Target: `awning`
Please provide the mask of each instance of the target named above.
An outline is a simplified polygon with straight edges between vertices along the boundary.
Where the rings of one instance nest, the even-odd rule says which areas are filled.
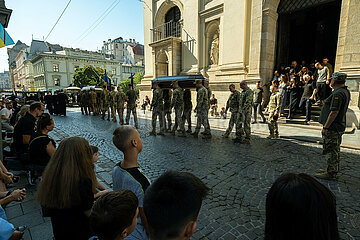
[[[11,45],[15,44],[13,40],[9,35],[0,22],[0,48]]]
[[[208,81],[203,75],[199,74],[195,75],[186,75],[170,76],[158,77],[152,80],[152,82],[158,81],[160,88],[172,88],[171,84],[175,81],[178,81],[180,87],[185,88],[195,88],[196,86],[195,81],[198,80],[202,80],[204,85],[204,81]]]

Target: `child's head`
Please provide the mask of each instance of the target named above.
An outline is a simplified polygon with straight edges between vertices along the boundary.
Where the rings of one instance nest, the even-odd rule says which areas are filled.
[[[117,128],[116,128],[114,132],[113,133],[113,142],[116,147],[121,151],[125,153],[125,152],[129,152],[131,150],[136,150],[139,154],[142,150],[142,141],[138,132],[134,127],[130,126],[121,126]]]
[[[119,190],[107,193],[101,196],[95,203],[92,208],[91,213],[89,219],[90,225],[94,233],[102,240],[118,240],[123,239],[129,235],[133,232],[135,228],[137,223],[138,207],[138,200],[135,194],[128,190]]]
[[[98,147],[96,146],[90,145],[91,150],[93,154],[93,159],[94,163],[98,161]]]

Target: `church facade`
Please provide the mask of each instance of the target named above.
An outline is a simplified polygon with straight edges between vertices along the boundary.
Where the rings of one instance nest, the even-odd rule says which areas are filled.
[[[325,57],[329,58],[334,70],[348,73],[348,84],[352,92],[353,105],[358,105],[360,72],[360,44],[359,40],[360,32],[360,1],[352,0],[235,0],[144,0],[144,24],[145,76],[140,86],[140,98],[143,99],[145,95],[151,96],[151,80],[160,76],[171,76],[193,74],[200,74],[209,79],[212,91],[218,99],[220,107],[224,106],[229,95],[228,84],[235,83],[238,89],[240,80],[247,80],[251,85],[260,80],[263,84],[272,80],[274,71],[282,65],[287,66],[295,59],[299,64],[303,60],[307,62],[320,61]]]

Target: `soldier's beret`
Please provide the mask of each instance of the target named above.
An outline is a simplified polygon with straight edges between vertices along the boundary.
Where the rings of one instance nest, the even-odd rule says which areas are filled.
[[[344,83],[345,83],[347,76],[347,74],[346,73],[338,72],[334,72],[331,78],[331,80],[333,80],[337,83],[343,84]]]

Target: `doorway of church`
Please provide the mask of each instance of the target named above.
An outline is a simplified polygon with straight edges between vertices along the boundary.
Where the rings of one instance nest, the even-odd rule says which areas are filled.
[[[279,5],[278,10],[279,16],[278,21],[278,25],[276,51],[276,64],[275,68],[279,69],[282,66],[289,66],[292,61],[296,60],[299,64],[303,61],[306,61],[307,65],[316,61],[321,61],[325,57],[329,59],[330,63],[334,65],[335,61],[337,46],[339,28],[341,5],[341,0],[310,0],[302,1],[282,0]]]

